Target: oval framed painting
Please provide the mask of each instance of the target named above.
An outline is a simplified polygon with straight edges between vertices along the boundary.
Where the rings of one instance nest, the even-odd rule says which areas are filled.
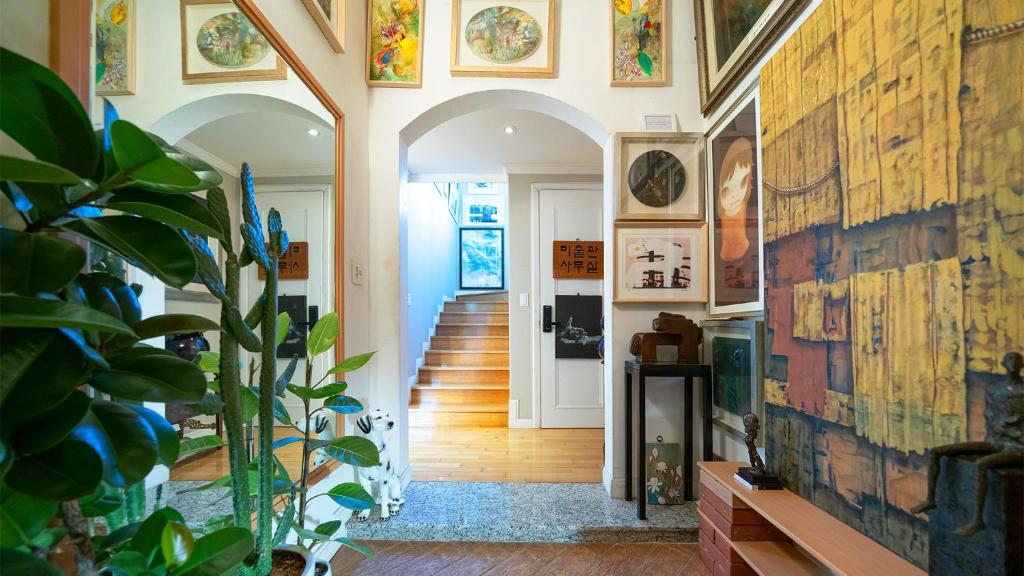
[[[508,64],[521,62],[536,52],[540,45],[543,35],[540,25],[534,17],[527,12],[518,8],[507,6],[496,6],[483,9],[471,17],[465,28],[464,34],[466,43],[475,54],[483,59],[496,64]]]
[[[245,69],[260,62],[272,51],[267,40],[241,12],[226,12],[209,18],[200,27],[196,35],[195,42],[200,54],[211,64],[228,69]]]
[[[452,76],[476,76],[554,78],[555,15],[553,0],[453,0],[451,70]]]
[[[276,53],[268,40],[252,22],[230,1],[206,0],[181,0],[182,79],[184,84],[196,84],[241,81],[281,80],[287,79],[287,68],[282,58]]]

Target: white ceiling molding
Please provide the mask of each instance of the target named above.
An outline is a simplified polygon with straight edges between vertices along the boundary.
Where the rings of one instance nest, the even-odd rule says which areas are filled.
[[[419,183],[478,183],[507,182],[506,174],[502,173],[456,174],[438,173],[418,173],[409,175],[408,182]]]
[[[579,166],[548,164],[509,164],[504,166],[506,174],[533,174],[556,175],[600,175],[604,172],[601,165],[587,166]]]
[[[193,155],[221,171],[234,176],[237,178],[240,173],[240,167],[235,166],[204,148],[186,139],[178,141],[174,146],[189,154]]]

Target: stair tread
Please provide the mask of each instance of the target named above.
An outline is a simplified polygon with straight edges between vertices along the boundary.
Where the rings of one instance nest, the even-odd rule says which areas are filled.
[[[507,323],[467,323],[445,322],[441,322],[437,325],[452,326],[462,326],[485,327],[507,327],[510,325]]]
[[[449,349],[430,349],[426,352],[444,353],[463,354],[508,354],[508,352],[503,350],[471,350]]]
[[[508,408],[500,404],[462,404],[458,405],[424,404],[411,404],[409,408],[412,411],[435,412],[467,412],[490,413],[503,413],[507,412]]]
[[[476,390],[499,391],[508,391],[510,386],[506,383],[502,384],[476,383],[463,384],[457,383],[445,383],[439,382],[437,383],[418,383],[413,385],[413,389],[426,390]]]
[[[510,366],[437,366],[425,365],[420,367],[422,369],[456,371],[508,371]]]

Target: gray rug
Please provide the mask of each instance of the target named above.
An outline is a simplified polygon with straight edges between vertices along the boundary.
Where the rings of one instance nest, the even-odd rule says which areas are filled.
[[[229,488],[217,488],[196,492],[183,492],[186,490],[193,489],[209,483],[205,481],[168,481],[158,487],[154,487],[146,491],[146,499],[147,515],[157,508],[170,507],[180,512],[188,525],[193,528],[200,527],[209,519],[219,515],[232,514],[232,504]]]
[[[648,506],[648,521],[637,520],[635,503],[610,498],[601,484],[553,483],[510,483],[420,482],[411,483],[405,494],[406,501],[399,514],[386,521],[379,520],[379,510],[375,508],[369,520],[361,521],[354,517],[347,523],[348,537],[363,540],[411,540],[524,542],[696,542],[699,522],[695,501],[677,506]]]

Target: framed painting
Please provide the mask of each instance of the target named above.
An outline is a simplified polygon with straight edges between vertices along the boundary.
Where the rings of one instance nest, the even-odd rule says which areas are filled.
[[[554,346],[555,358],[564,359],[600,359],[598,344],[602,337],[601,319],[603,315],[602,295],[555,295],[555,318],[558,325]]]
[[[643,223],[615,222],[615,259],[614,302],[707,302],[707,227],[705,222],[659,222]]]
[[[757,320],[706,320],[701,323],[704,330],[703,350],[705,363],[712,365],[712,420],[714,424],[731,434],[743,437],[745,433],[742,418],[747,412],[753,412],[764,423],[764,393],[763,368],[764,322]],[[757,443],[763,447],[765,434],[760,434]]]
[[[504,230],[500,228],[461,228],[460,233],[460,289],[504,289]]]
[[[425,0],[368,0],[367,19],[366,84],[372,87],[419,88],[422,84],[423,29],[422,20]]]
[[[764,308],[763,285],[763,249],[760,217],[762,197],[761,179],[759,97],[756,83],[707,135],[707,203],[709,215],[710,288],[709,315],[716,316],[761,312]]]
[[[648,505],[677,505],[683,503],[682,492],[683,481],[682,462],[679,443],[657,443],[647,443],[645,447],[646,465],[646,496]]]
[[[283,59],[273,50],[268,41],[252,22],[231,1],[215,0],[181,0],[181,29],[182,75],[184,84],[283,80],[287,79],[287,68]]]
[[[452,19],[451,76],[472,76],[554,78],[554,53],[556,41],[555,0],[454,0]]]
[[[727,94],[731,93],[792,20],[808,5],[810,0],[694,0],[698,64],[698,73],[702,112],[709,117]]]
[[[135,66],[135,45],[136,9],[135,0],[96,0],[95,7],[95,90],[97,96],[134,95],[136,73]]]
[[[345,0],[301,0],[316,24],[323,34],[335,53],[344,53]]]
[[[704,203],[702,158],[704,139],[702,134],[638,132],[616,134],[615,151],[615,163],[617,194],[616,220],[704,220]]]
[[[466,194],[462,200],[462,226],[504,226],[506,221],[505,196],[492,194]]]
[[[611,50],[611,86],[666,86],[668,79],[669,63],[667,59],[668,49],[668,21],[666,17],[666,5],[669,0],[611,0],[612,9],[611,28],[612,45]]]

